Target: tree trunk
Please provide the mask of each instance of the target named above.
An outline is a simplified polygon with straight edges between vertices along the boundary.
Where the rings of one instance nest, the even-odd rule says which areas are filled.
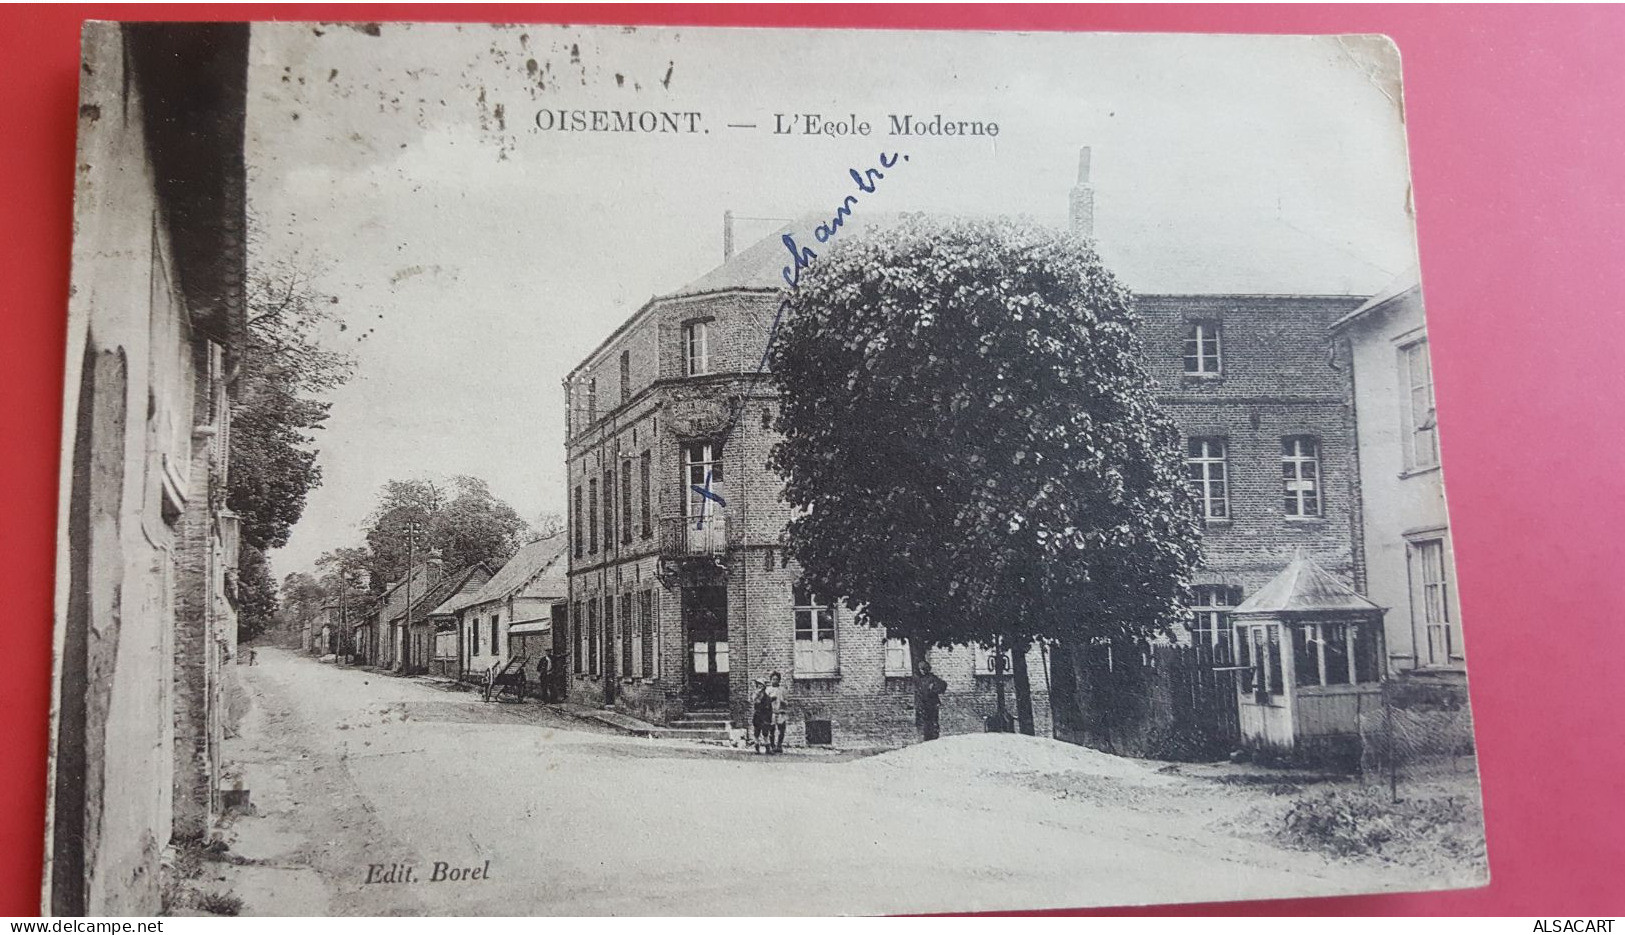
[[[1014,679],[1018,732],[1031,736],[1035,735],[1034,716],[1026,655],[1028,644],[1024,642],[1012,649],[1011,657]]]

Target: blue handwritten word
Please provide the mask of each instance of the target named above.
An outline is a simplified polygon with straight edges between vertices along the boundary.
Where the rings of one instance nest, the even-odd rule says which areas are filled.
[[[792,258],[791,264],[783,267],[781,274],[790,290],[794,290],[799,286],[801,271],[809,267],[819,254],[809,248],[798,245],[793,235],[786,232],[780,239]],[[881,168],[869,168],[860,173],[858,169],[850,168],[849,173],[861,194],[868,195],[877,192],[877,182],[886,177],[882,169],[890,169],[909,158],[908,154],[880,153],[878,159]],[[839,233],[859,199],[858,194],[847,194],[836,209],[830,221],[818,224],[812,236],[821,244],[829,243]],[[789,307],[790,295],[780,299],[757,369],[750,379],[753,384],[766,370],[769,358],[785,314]],[[690,485],[703,498],[700,513],[696,520],[695,530],[703,529],[706,517],[704,501],[715,501],[721,508],[726,507],[726,501],[711,489],[711,472],[707,471],[703,485]],[[721,451],[737,422],[744,404],[742,395],[734,408],[719,440],[716,450]]]

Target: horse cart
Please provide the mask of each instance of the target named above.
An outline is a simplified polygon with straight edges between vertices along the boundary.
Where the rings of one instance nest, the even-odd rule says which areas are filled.
[[[484,702],[501,701],[503,695],[511,695],[514,701],[523,701],[526,695],[525,656],[517,656],[500,665],[494,665],[487,670],[484,691]]]

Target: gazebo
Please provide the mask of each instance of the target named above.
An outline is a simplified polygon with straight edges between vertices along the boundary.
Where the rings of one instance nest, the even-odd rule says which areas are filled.
[[[1308,558],[1299,557],[1234,610],[1232,617],[1236,631],[1241,736],[1245,748],[1267,753],[1341,753],[1359,736],[1361,717],[1380,709],[1383,673],[1383,610]]]

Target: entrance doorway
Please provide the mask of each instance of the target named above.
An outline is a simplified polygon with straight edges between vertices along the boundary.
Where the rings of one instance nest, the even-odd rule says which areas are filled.
[[[728,703],[730,662],[727,620],[727,591],[725,586],[686,587],[682,593],[683,620],[687,635],[687,687],[690,704],[697,706],[722,706]]]

